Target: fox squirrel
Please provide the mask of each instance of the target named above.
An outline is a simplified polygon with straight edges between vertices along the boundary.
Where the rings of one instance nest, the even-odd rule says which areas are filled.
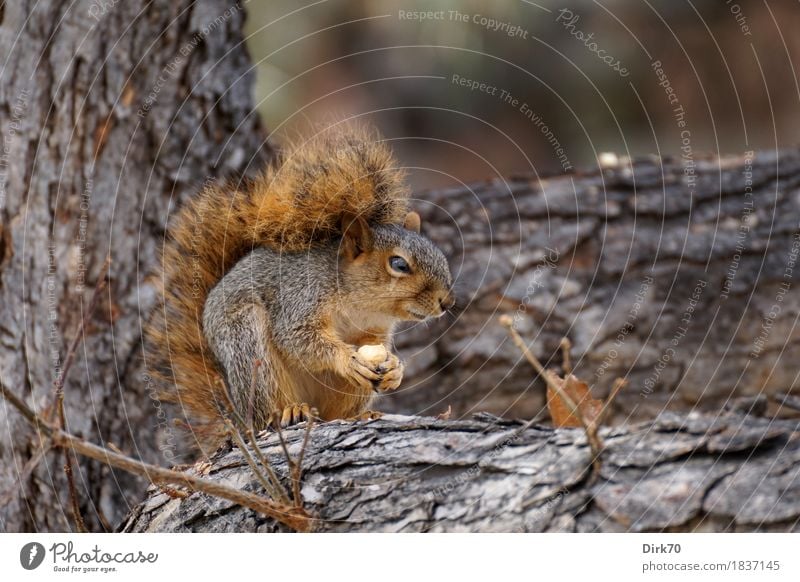
[[[451,274],[444,254],[420,232],[420,215],[408,211],[408,192],[388,146],[372,132],[355,126],[334,126],[285,150],[275,164],[245,186],[209,186],[179,211],[164,247],[161,304],[146,329],[146,365],[166,389],[163,397],[181,406],[196,443],[207,454],[224,441],[227,401],[258,430],[266,427],[276,412],[285,424],[303,420],[313,406],[323,420],[348,418],[366,414],[375,392],[395,390],[402,380],[403,364],[391,351],[393,329],[398,322],[439,317],[454,305]]]

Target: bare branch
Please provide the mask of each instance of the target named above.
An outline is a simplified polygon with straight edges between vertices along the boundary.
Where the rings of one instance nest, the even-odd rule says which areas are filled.
[[[254,430],[254,419],[255,397],[258,379],[258,370],[262,363],[260,359],[256,359],[253,363],[253,365],[250,388],[248,399],[248,405],[247,416],[244,420],[246,425],[250,430]]]
[[[231,487],[187,473],[183,473],[142,462],[79,438],[47,422],[35,413],[1,382],[0,391],[10,404],[20,412],[25,419],[42,433],[50,438],[56,446],[69,448],[79,454],[136,475],[144,477],[158,485],[169,484],[187,487],[192,490],[219,497],[261,513],[278,521],[297,531],[309,531],[313,526],[314,520],[301,508],[284,505],[245,491],[240,491]]]
[[[268,460],[261,452],[254,434],[252,423],[245,422],[237,412],[228,392],[227,386],[224,386],[224,390],[222,390],[223,402],[226,408],[219,410],[223,417],[231,424],[230,428],[234,429],[238,428],[238,432],[239,441],[242,441],[242,435],[247,434],[258,457],[265,471],[271,485],[266,489],[276,502],[289,504],[289,500],[280,481],[271,466]],[[261,365],[258,359],[254,364],[253,378],[255,378],[256,370]],[[243,455],[247,451],[243,449]]]
[[[298,507],[302,504],[299,492],[299,486],[294,478],[295,474],[295,464],[288,450],[288,448],[284,438],[279,415],[276,413],[273,419],[273,424],[278,435],[280,443],[286,459],[289,470],[290,477],[292,481],[292,490],[294,507]],[[309,424],[312,421],[308,420]]]
[[[602,425],[609,410],[611,405],[622,388],[624,388],[627,384],[627,380],[618,377],[613,384],[610,392],[603,406],[594,422],[598,427]]]
[[[228,435],[234,440],[241,451],[244,458],[249,465],[269,496],[274,500],[278,502],[288,501],[285,497],[281,486],[276,486],[268,480],[247,450],[247,445],[239,432],[230,420],[226,419],[225,422]],[[255,444],[254,449],[259,448]]]
[[[571,350],[572,346],[571,342],[565,335],[562,339],[560,343],[560,348],[562,352],[562,361],[563,359],[562,368],[565,376],[572,373],[571,354]]]
[[[514,328],[512,318],[504,315],[500,317],[500,324],[507,328],[512,340],[546,383],[569,408],[572,415],[578,419],[586,435],[590,448],[591,458],[590,465],[592,469],[592,480],[598,476],[601,468],[601,456],[603,449],[603,444],[598,433],[599,425],[598,419],[591,420],[587,419],[573,398],[565,391],[560,383],[543,366],[529,349],[520,335]],[[565,349],[564,339],[568,350],[570,342],[565,337],[561,343],[562,349]],[[531,419],[522,429],[528,429],[533,423],[535,419]],[[611,394],[615,397],[621,385]],[[608,400],[602,410],[607,409]],[[567,355],[567,366],[569,364]]]
[[[12,485],[0,498],[0,509],[6,506],[15,498],[22,493],[25,483],[35,468],[44,457],[52,448],[51,444],[48,440],[42,443],[42,447],[38,448],[19,473],[17,483],[19,484],[18,488]]]
[[[67,482],[73,518],[77,531],[83,533],[88,531],[80,511],[80,503],[79,505],[77,490],[75,486],[73,474],[72,460],[67,449],[63,449],[64,463],[63,468]],[[63,390],[56,400],[58,412],[58,425],[61,429],[66,427],[64,412],[64,407]]]
[[[302,473],[302,467],[305,454],[308,444],[314,420],[319,414],[315,408],[312,408],[308,417],[302,445],[297,460],[290,464],[290,475],[292,483],[294,503],[297,508],[302,507],[302,498],[300,488]]]
[[[517,331],[513,327],[513,320],[507,316],[500,316],[500,323],[508,330],[513,342],[522,352],[525,357],[544,381],[564,402],[569,407],[572,414],[581,421],[585,430],[588,426],[586,420],[580,411],[578,405],[562,388],[528,348],[524,341]]]

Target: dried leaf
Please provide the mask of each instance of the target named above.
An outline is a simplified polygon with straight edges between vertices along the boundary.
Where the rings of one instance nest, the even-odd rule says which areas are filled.
[[[159,489],[168,496],[173,499],[180,499],[188,497],[190,494],[187,492],[176,489],[163,484],[159,485]]]
[[[571,374],[564,379],[551,372],[547,372],[552,380],[577,404],[578,410],[586,422],[590,423],[596,420],[602,408],[602,402],[592,397],[587,384]],[[547,399],[548,409],[553,424],[558,427],[580,427],[584,424],[573,412],[569,405],[565,402],[552,387],[548,386],[547,391]]]

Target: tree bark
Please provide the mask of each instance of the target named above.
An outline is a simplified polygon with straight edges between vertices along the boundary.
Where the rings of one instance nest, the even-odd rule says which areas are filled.
[[[572,341],[576,372],[601,397],[617,375],[631,381],[617,402],[616,419],[648,419],[663,408],[712,407],[732,396],[799,391],[795,362],[800,358],[798,273],[800,150],[724,159],[617,160],[594,172],[546,178],[524,175],[419,195],[424,230],[446,250],[455,268],[463,309],[458,317],[410,328],[398,337],[398,348],[408,360],[404,385],[377,405],[385,410],[431,414],[452,406],[457,417],[484,410],[508,417],[530,418],[540,411],[543,391],[496,318],[507,312],[543,362],[560,363],[558,344],[564,335]],[[0,45],[5,59],[0,81],[0,375],[37,409],[47,403],[105,255],[112,255],[111,283],[83,339],[67,384],[67,417],[70,431],[152,462],[170,464],[177,452],[176,436],[140,363],[140,325],[154,304],[159,282],[149,280],[169,213],[208,177],[257,170],[271,154],[251,105],[251,75],[240,33],[244,12],[221,0],[155,0],[144,13],[132,2],[7,2],[0,13]],[[41,442],[4,403],[0,411],[0,494],[15,491],[13,502],[0,509],[0,531],[70,530],[61,457],[52,455],[22,484],[19,475]],[[144,484],[100,464],[77,459],[79,493],[90,529],[103,529],[121,518]]]
[[[800,531],[800,445],[797,422],[775,421],[738,415],[710,416],[664,413],[655,422],[601,430],[606,446],[599,478],[589,479],[590,450],[581,429],[557,429],[537,425],[521,432],[520,423],[484,416],[471,420],[445,421],[419,417],[389,417],[365,424],[331,423],[313,428],[305,458],[301,491],[307,508],[316,518],[316,531],[398,532],[703,531]],[[152,487],[146,500],[134,509],[121,529],[127,532],[254,532],[286,531],[272,520],[220,499],[197,493],[178,500]],[[189,470],[238,488],[264,493],[237,448],[218,452],[210,465]],[[281,476],[286,474],[285,458],[274,433],[260,439],[260,447]],[[289,453],[296,457],[302,444],[303,429],[288,430]]]
[[[667,407],[687,410],[698,404],[710,411],[731,397],[797,392],[800,387],[796,363],[800,357],[800,295],[798,291],[800,236],[800,150],[762,152],[729,158],[611,160],[599,171],[540,179],[530,174],[418,195],[424,231],[448,252],[455,273],[464,312],[429,326],[416,326],[397,337],[400,351],[408,360],[405,382],[398,392],[383,399],[380,408],[404,413],[437,414],[451,405],[456,416],[485,410],[502,416],[529,418],[541,411],[544,391],[497,319],[508,313],[539,359],[551,365],[561,364],[559,343],[564,336],[571,340],[576,374],[590,384],[597,397],[606,394],[616,376],[627,377],[631,383],[616,402],[616,419],[644,420]]]
[[[206,179],[259,168],[271,152],[251,105],[252,74],[240,32],[245,15],[242,8],[221,0],[156,0],[143,10],[137,2],[20,1],[5,3],[0,12],[0,52],[4,61],[0,74],[0,131],[3,141],[0,175],[0,371],[3,382],[40,410],[49,400],[67,348],[76,332],[106,254],[111,255],[110,284],[80,344],[66,387],[66,414],[69,430],[98,443],[112,442],[128,453],[162,464],[168,464],[176,446],[153,389],[141,369],[140,326],[154,302],[158,282],[145,279],[157,262],[159,245],[171,210]],[[4,402],[0,407],[0,493],[13,492],[11,502],[0,509],[0,531],[62,531],[71,529],[61,455],[50,454],[27,480],[18,483],[23,466],[40,447],[40,440]],[[143,483],[98,463],[77,459],[76,482],[89,529],[97,531],[117,522],[143,489]]]

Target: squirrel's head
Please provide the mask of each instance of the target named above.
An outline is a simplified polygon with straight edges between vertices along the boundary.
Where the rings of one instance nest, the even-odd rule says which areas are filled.
[[[441,250],[431,241],[420,233],[420,216],[411,211],[406,217],[404,225],[384,224],[370,226],[360,217],[348,217],[343,222],[342,228],[343,234],[340,249],[340,269],[343,284],[348,287],[348,297],[353,297],[376,315],[382,315],[395,320],[414,320],[418,321],[441,316],[454,306],[455,300],[452,289],[452,278],[447,260]]]

